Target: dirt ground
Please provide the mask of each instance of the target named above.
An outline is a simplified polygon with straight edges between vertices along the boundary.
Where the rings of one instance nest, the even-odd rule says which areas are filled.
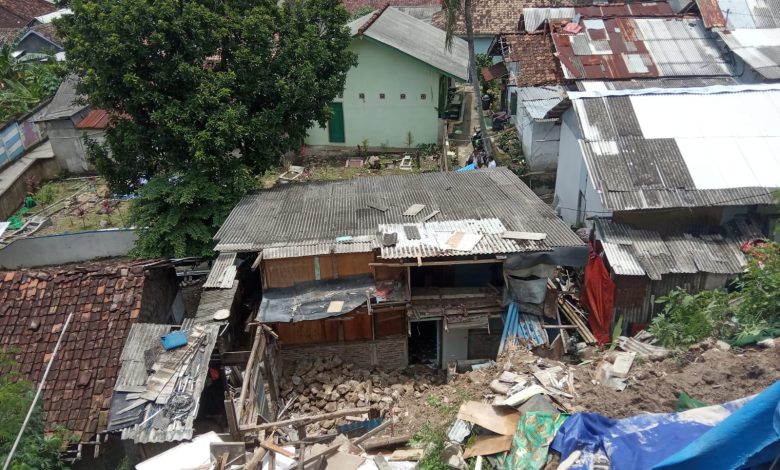
[[[596,412],[614,418],[621,418],[643,413],[673,412],[680,392],[686,392],[692,397],[708,404],[722,403],[760,392],[780,378],[780,340],[775,348],[762,349],[754,348],[724,351],[709,345],[699,345],[659,362],[636,360],[630,372],[627,388],[623,391],[616,391],[593,381],[601,355],[588,362],[577,365],[569,364],[574,369],[576,396],[572,399],[558,398],[573,412]],[[448,384],[431,385],[420,398],[410,395],[403,396],[398,403],[401,430],[412,433],[421,429],[426,423],[433,428],[444,428],[453,420],[461,403],[466,400],[479,400],[492,401],[493,394],[488,385],[504,370],[527,374],[534,365],[552,366],[560,363],[525,353],[500,358],[498,363],[491,367],[459,375]]]

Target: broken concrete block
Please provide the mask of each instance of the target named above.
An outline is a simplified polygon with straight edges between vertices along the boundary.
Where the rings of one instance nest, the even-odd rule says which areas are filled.
[[[511,387],[509,384],[503,383],[498,379],[496,379],[490,382],[490,388],[493,392],[506,395],[509,391]]]
[[[505,371],[503,372],[502,372],[498,379],[500,381],[506,383],[515,383],[519,381],[519,375],[510,371]]]
[[[776,346],[775,341],[774,339],[770,338],[759,341],[757,344],[759,347],[766,348],[773,348]]]
[[[460,445],[449,442],[445,444],[444,449],[441,454],[441,460],[451,468],[458,469],[466,469],[468,467],[463,457],[462,449]]]
[[[618,352],[612,366],[612,376],[620,378],[626,378],[628,375],[631,368],[636,355],[636,353],[630,352]]]

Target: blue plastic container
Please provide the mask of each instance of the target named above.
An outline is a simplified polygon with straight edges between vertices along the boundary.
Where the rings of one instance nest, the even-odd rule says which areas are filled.
[[[160,339],[162,345],[165,350],[171,350],[183,346],[187,344],[187,335],[182,331],[175,331],[161,337]]]

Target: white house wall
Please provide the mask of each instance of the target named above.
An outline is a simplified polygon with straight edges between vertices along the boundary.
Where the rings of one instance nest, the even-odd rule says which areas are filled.
[[[585,218],[592,216],[606,216],[600,198],[589,177],[582,152],[578,142],[579,128],[572,108],[564,113],[560,130],[560,138],[554,204],[556,211],[567,223],[574,224],[584,222],[589,225]],[[577,210],[581,192],[584,196],[583,203],[579,206],[580,214]]]

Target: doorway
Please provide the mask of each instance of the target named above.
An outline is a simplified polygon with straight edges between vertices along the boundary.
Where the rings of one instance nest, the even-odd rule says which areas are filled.
[[[330,103],[331,116],[328,124],[329,142],[334,143],[345,143],[345,125],[343,103],[339,102]]]
[[[428,320],[426,321],[414,321],[410,323],[411,334],[409,337],[409,364],[425,364],[440,368],[441,320]]]

